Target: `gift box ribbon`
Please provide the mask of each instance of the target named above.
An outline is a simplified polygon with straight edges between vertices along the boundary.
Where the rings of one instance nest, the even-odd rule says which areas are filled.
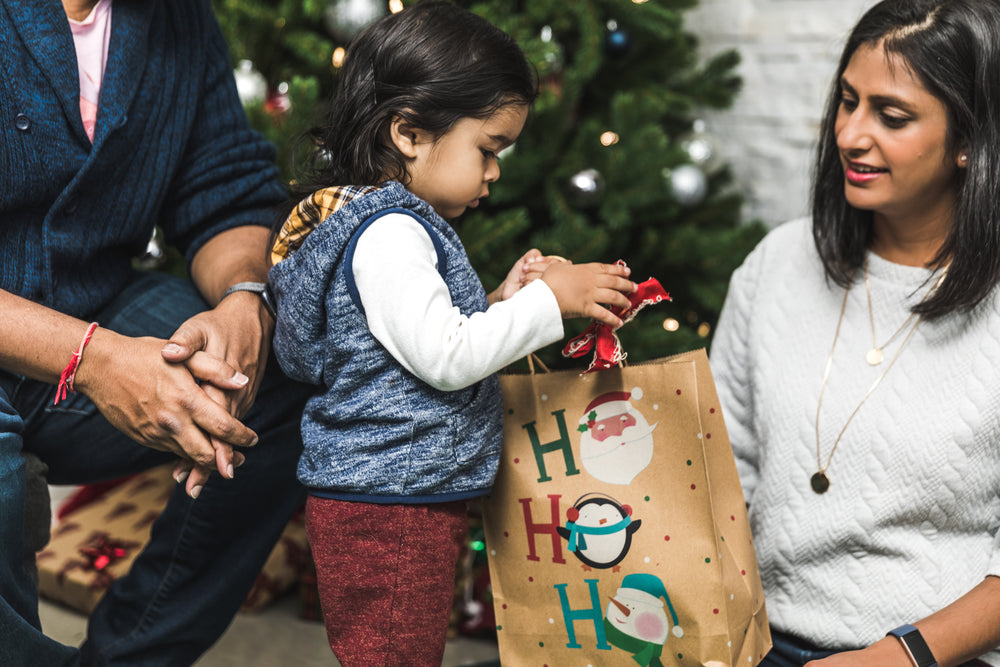
[[[577,358],[593,352],[593,357],[590,364],[584,373],[588,373],[597,370],[603,370],[622,363],[627,356],[623,351],[619,338],[613,329],[606,324],[594,321],[579,335],[571,339],[562,350],[563,356]],[[655,304],[664,300],[671,301],[670,296],[655,278],[651,278],[637,285],[637,289],[629,298],[631,304],[627,307],[617,307],[611,309],[625,324],[632,320],[641,309],[648,305]],[[617,264],[624,266],[624,261]]]

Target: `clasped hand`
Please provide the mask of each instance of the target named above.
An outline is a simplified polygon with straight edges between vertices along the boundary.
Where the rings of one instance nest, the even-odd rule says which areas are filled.
[[[174,469],[175,480],[185,481],[188,494],[196,498],[213,470],[231,479],[245,457],[232,448],[255,446],[258,435],[239,420],[254,400],[267,357],[266,332],[271,323],[252,324],[253,310],[241,309],[235,300],[195,316],[183,323],[168,341],[150,337],[130,338],[99,328],[76,377],[77,389],[87,394],[110,423],[143,446],[175,453],[181,460]]]

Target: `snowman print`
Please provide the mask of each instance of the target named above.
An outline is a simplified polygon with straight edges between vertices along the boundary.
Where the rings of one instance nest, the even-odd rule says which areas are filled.
[[[605,629],[608,641],[614,646],[632,654],[632,659],[644,667],[664,667],[661,658],[663,647],[669,636],[682,637],[684,633],[678,622],[678,618],[662,581],[654,575],[641,573],[627,575],[615,595],[611,598],[606,612]]]

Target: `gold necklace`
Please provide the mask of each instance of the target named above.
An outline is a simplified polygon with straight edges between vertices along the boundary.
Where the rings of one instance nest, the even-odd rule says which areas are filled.
[[[870,282],[868,268],[868,260],[866,255],[864,266],[867,301],[872,335],[872,348],[867,352],[865,357],[868,364],[872,366],[878,366],[883,360],[883,351],[903,330],[911,321],[916,315],[911,311],[908,317],[886,342],[879,346],[876,339]]]
[[[821,456],[820,433],[819,421],[823,397],[832,365],[835,350],[846,307],[849,291],[849,286],[845,292],[832,346],[825,369],[818,401],[815,423],[817,471],[811,476],[810,483],[814,493],[823,494],[829,489],[830,481],[826,474],[838,445],[849,424],[889,371],[919,324],[922,316],[916,315],[916,320],[887,366],[875,380],[850,415],[836,438],[824,466]],[[922,304],[937,290],[947,273],[947,266],[921,301]],[[868,283],[867,258],[865,262],[866,287]],[[907,319],[903,326],[915,316],[911,312],[911,317]],[[853,278],[853,272],[849,279],[849,285]],[[869,309],[870,307],[870,290],[869,292]],[[892,338],[899,334],[898,330]]]

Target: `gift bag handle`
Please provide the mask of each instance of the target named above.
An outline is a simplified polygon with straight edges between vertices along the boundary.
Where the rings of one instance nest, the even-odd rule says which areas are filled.
[[[535,353],[529,353],[526,358],[528,363],[529,369],[529,373],[534,376],[535,372],[535,368],[534,366],[536,362],[541,368],[545,373],[550,373],[550,370]]]

